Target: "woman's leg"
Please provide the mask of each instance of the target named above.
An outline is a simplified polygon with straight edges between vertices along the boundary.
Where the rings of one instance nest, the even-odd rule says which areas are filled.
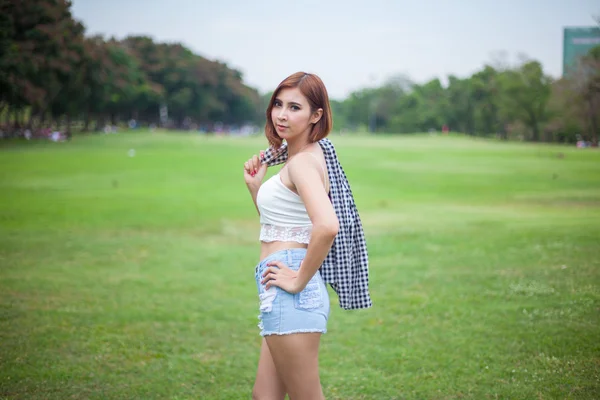
[[[270,335],[265,337],[277,372],[287,392],[292,400],[324,400],[318,369],[318,353],[321,333],[293,333],[295,334],[277,335]]]
[[[258,365],[258,369],[256,379],[252,393],[252,400],[283,400],[286,393],[285,388],[281,379],[278,374],[266,341],[263,339],[261,347],[260,357]]]

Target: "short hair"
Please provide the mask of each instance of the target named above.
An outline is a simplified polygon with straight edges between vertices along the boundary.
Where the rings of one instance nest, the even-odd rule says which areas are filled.
[[[271,115],[275,100],[279,93],[282,89],[299,88],[302,94],[306,97],[313,113],[320,108],[324,111],[319,121],[313,126],[309,136],[309,140],[312,144],[326,137],[332,129],[332,114],[327,90],[323,82],[317,75],[303,72],[297,72],[284,79],[278,86],[273,93],[266,111],[266,115],[267,119],[265,129],[265,134],[270,144],[275,150],[281,146],[283,139],[277,134]]]

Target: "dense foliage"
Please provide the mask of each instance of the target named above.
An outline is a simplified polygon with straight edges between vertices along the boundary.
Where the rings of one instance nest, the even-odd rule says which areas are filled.
[[[98,37],[84,37],[84,25],[74,20],[70,11],[71,2],[62,0],[31,0],[24,2],[16,0],[0,0],[0,106],[6,120],[14,123],[16,127],[44,125],[46,117],[51,117],[49,123],[61,118],[82,120],[86,130],[93,120],[100,129],[105,124],[135,118],[149,123],[158,122],[160,106],[166,106],[171,123],[176,126],[183,126],[189,119],[199,124],[217,121],[224,123],[240,123],[256,121],[260,96],[256,90],[245,85],[240,72],[224,64],[196,55],[180,44],[155,43],[150,37],[131,36],[120,41]]]
[[[474,135],[496,135],[502,138],[518,138],[523,140],[573,142],[579,139],[597,144],[600,127],[600,46],[593,49],[567,76],[554,80],[544,72],[541,64],[533,60],[525,60],[515,67],[495,67],[486,65],[483,69],[464,79],[450,75],[445,86],[437,79],[419,85],[402,76],[395,77],[380,87],[361,90],[353,93],[345,100],[334,105],[337,127],[358,128],[368,129],[373,132],[388,132],[405,133],[447,129]]]

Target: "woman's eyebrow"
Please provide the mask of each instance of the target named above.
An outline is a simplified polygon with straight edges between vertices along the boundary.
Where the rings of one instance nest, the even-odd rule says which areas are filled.
[[[302,106],[301,104],[294,101],[289,101],[288,104],[291,105],[295,105],[300,107]],[[277,101],[283,104],[284,102],[279,98],[275,98],[274,102]]]

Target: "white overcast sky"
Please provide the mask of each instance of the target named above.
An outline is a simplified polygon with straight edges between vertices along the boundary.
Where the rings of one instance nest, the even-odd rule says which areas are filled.
[[[73,16],[85,24],[87,34],[102,34],[120,39],[130,35],[149,35],[157,41],[180,42],[197,54],[213,60],[219,60],[242,72],[246,83],[263,92],[273,90],[283,78],[299,70],[316,73],[324,80],[332,98],[342,99],[354,90],[382,83],[389,76],[403,74],[420,83],[436,77],[443,80],[451,74],[464,78],[493,60],[495,55],[505,50],[509,62],[515,63],[519,52],[540,61],[548,74],[558,77],[562,69],[562,36],[564,26],[595,26],[594,16],[600,15],[600,0],[394,0],[298,0],[294,1],[244,0],[73,0]]]

